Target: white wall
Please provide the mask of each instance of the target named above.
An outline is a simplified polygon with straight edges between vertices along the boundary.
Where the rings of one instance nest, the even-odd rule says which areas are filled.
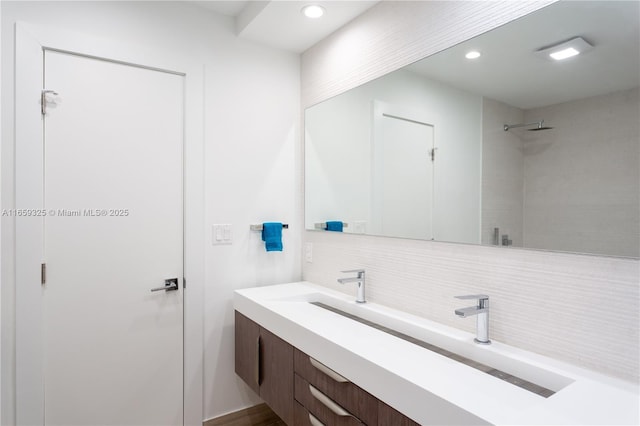
[[[200,62],[205,68],[204,86],[205,146],[205,179],[204,186],[206,243],[204,345],[204,419],[218,416],[253,404],[258,400],[234,374],[232,296],[234,288],[300,280],[300,255],[301,203],[299,129],[299,56],[267,48],[236,38],[233,19],[181,2],[10,2],[2,1],[2,94],[13,93],[13,25],[16,20],[118,40]],[[2,424],[12,424],[14,412],[14,325],[13,234],[11,221],[2,222]],[[11,208],[13,201],[13,101],[11,96],[2,96],[2,208]],[[265,253],[259,234],[249,231],[249,225],[269,220],[288,222],[291,227],[283,235],[284,253]],[[233,245],[212,247],[210,231],[213,223],[233,224]]]
[[[0,326],[0,401],[2,401],[4,388],[2,355],[3,351],[2,327]],[[3,317],[2,314],[2,283],[3,271],[2,273],[3,266],[0,260],[0,325],[2,322]],[[2,9],[0,6],[0,51],[2,44]],[[0,424],[4,424],[3,409],[3,404],[0,402]],[[0,177],[2,172],[2,149],[0,149]],[[2,205],[2,187],[0,184],[0,208]],[[0,135],[2,135],[2,121],[0,118]],[[0,84],[0,99],[2,99],[2,84]],[[0,101],[0,117],[2,117],[2,104]],[[2,241],[2,228],[0,225],[0,241]],[[2,252],[2,246],[0,243],[0,255]],[[0,136],[0,142],[2,139]]]
[[[434,165],[434,189],[433,232],[437,240],[460,242],[479,242],[480,228],[480,188],[478,184],[480,177],[482,101],[481,97],[401,69],[308,109],[305,114],[308,152],[305,191],[315,196],[306,198],[306,229],[313,229],[313,222],[323,222],[332,218],[349,222],[366,220],[370,231],[372,214],[369,210],[371,205],[372,117],[372,102],[376,100],[410,111],[435,126],[434,145],[438,148]],[[355,228],[351,226],[345,230],[352,233]]]
[[[524,230],[525,246],[535,248],[553,247],[561,250],[638,257],[640,253],[640,180],[638,162],[640,152],[639,89],[627,90],[525,111],[524,122],[544,120],[553,130],[524,133]]]
[[[495,340],[547,355],[622,378],[638,381],[640,374],[640,293],[638,260],[409,240],[316,232],[305,232],[304,241],[313,244],[313,263],[303,264],[303,278],[348,293],[354,289],[338,286],[336,279],[340,270],[362,267],[367,270],[367,292],[370,300],[405,310],[474,333],[475,322],[454,317],[453,310],[461,305],[453,296],[462,294],[487,293],[491,296],[491,333]],[[302,108],[307,107],[447,47],[521,16],[550,2],[443,2],[385,2],[377,5],[304,53],[302,57]]]

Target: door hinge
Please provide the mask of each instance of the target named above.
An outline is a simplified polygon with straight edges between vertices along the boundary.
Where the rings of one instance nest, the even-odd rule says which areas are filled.
[[[58,93],[53,90],[42,90],[41,93],[41,97],[40,101],[41,105],[41,113],[44,117],[45,116],[47,112],[47,106],[49,102],[53,103],[55,106],[55,102],[54,100],[49,98],[47,95],[52,94],[50,95],[58,96]]]
[[[46,263],[42,263],[41,266],[41,283],[43,286],[46,282]]]
[[[437,148],[433,148],[429,150],[429,155],[431,159],[432,163],[435,159],[435,155]]]
[[[183,289],[187,288],[186,287],[186,278],[183,277]]]

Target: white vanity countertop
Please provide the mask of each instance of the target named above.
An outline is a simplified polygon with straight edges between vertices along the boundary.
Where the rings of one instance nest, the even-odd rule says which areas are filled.
[[[350,296],[306,282],[236,290],[234,298],[235,309],[350,380],[422,425],[441,424],[558,425],[562,424],[593,425],[640,424],[640,397],[637,385],[593,372],[496,342],[487,346],[475,345],[471,334],[428,320],[372,303],[357,305]],[[399,338],[308,303],[321,296],[351,305],[350,313],[367,311],[444,335],[462,345],[473,345],[472,351],[490,351],[486,355],[503,357],[541,369],[570,383],[548,398],[543,397]]]

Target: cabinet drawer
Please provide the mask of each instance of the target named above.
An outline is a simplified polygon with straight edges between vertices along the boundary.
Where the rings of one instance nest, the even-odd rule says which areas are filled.
[[[364,424],[354,414],[345,409],[345,407],[341,406],[297,374],[295,374],[295,382],[294,391],[296,400],[323,424],[329,426],[361,426]]]
[[[295,426],[328,426],[321,421],[315,416],[311,413],[302,405],[296,400],[294,408],[294,412]]]
[[[341,379],[330,369],[327,374],[321,371],[318,367],[324,370],[328,368],[315,362],[316,366],[313,365],[311,359],[308,355],[297,349],[294,349],[294,370],[299,376],[346,410],[361,420],[366,424],[371,425],[377,425],[378,409],[378,400],[374,397],[354,384],[348,381],[340,381],[345,379]]]

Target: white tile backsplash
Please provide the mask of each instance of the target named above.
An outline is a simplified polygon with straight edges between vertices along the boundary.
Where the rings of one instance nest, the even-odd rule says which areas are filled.
[[[482,293],[490,295],[490,331],[491,339],[630,380],[638,380],[640,297],[638,282],[638,260],[529,250],[480,246],[317,232],[306,232],[306,241],[313,243],[314,255],[313,263],[304,264],[304,279],[356,296],[355,288],[336,283],[340,270],[358,268],[366,269],[366,293],[369,300],[475,333],[475,320],[455,317],[453,310],[470,302],[453,299],[456,295]]]

